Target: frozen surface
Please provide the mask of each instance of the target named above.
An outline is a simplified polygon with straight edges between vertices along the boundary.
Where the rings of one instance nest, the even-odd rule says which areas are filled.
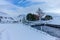
[[[46,39],[51,40],[55,40],[55,37],[53,37],[44,32],[40,31],[37,30],[32,28],[29,26],[28,26],[21,24],[0,24],[0,40],[48,40]]]

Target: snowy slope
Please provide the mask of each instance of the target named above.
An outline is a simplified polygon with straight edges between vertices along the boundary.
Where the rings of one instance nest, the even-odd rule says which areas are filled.
[[[51,40],[55,40],[55,37],[53,37],[49,35],[48,34],[41,31],[39,31],[30,27],[30,26],[25,25],[21,24],[0,24],[0,33],[1,33],[0,36],[1,37],[0,40],[48,40],[46,39]],[[1,31],[2,31],[3,32],[1,32]]]

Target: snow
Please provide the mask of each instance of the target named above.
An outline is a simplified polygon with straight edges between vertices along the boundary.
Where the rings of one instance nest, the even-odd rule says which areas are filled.
[[[51,15],[54,18],[52,20],[47,21],[48,24],[56,24],[56,25],[60,25],[60,22],[59,21],[60,21],[60,14],[57,13],[46,13],[47,15]],[[45,21],[46,22],[46,21]]]
[[[0,40],[47,40],[48,39],[48,40],[55,40],[56,39],[56,37],[54,37],[48,34],[49,34],[40,30],[35,29],[29,26],[29,25],[24,25],[23,23],[15,23],[15,24],[12,23],[12,24],[11,23],[8,24],[8,23],[7,24],[6,23],[5,24],[2,24],[0,23]],[[49,24],[60,24],[59,20],[60,20],[60,16],[57,15],[57,16],[55,14],[52,14],[50,13],[50,14],[48,13],[48,14],[53,16],[53,20],[47,21],[47,23],[49,23]],[[0,13],[2,15],[6,16],[5,14],[2,14]],[[20,17],[22,19],[22,17]],[[56,21],[57,19],[58,21]],[[18,18],[18,17],[17,17]],[[19,20],[19,19],[18,19]],[[38,22],[38,21],[37,22]],[[40,23],[40,22],[39,22]]]
[[[27,25],[25,25],[21,23],[16,23],[16,24],[13,24],[13,23],[12,24],[8,24],[8,23],[7,24],[0,24],[0,40],[47,40],[48,39],[48,40],[55,40],[56,39],[56,37],[54,37],[40,30],[35,29]],[[49,24],[60,24],[59,20],[60,20],[60,16],[57,15],[57,16],[55,14],[52,14],[50,13],[50,15],[52,15],[53,16],[53,20],[47,21],[47,23],[49,23]],[[49,13],[48,13],[49,14]],[[6,15],[5,15],[6,16]],[[57,20],[57,21],[56,20]]]
[[[56,38],[40,30],[35,29],[27,25],[25,25],[21,23],[16,23],[14,24],[12,23],[12,24],[9,23],[9,24],[7,23],[7,24],[5,23],[5,24],[2,24],[0,23],[0,40],[55,40]],[[19,7],[17,5],[15,5],[7,1],[4,0],[0,0],[0,15],[9,17],[9,15],[13,17],[13,16],[15,17],[15,16],[17,16],[24,13],[24,14],[27,14],[27,13],[32,12],[34,13],[38,7],[41,7],[41,9],[43,9],[44,11],[48,11],[49,12],[50,11],[50,12],[56,12],[57,13],[57,12],[60,13],[60,9],[59,8],[56,8],[56,6],[55,5],[53,5],[54,4],[54,2],[51,3],[51,1],[47,1],[47,0],[45,0],[45,2],[47,1],[47,3],[43,3],[43,5],[40,5],[40,3],[39,3],[39,5],[32,5],[32,6],[28,7],[25,8],[25,7]],[[49,23],[49,24],[59,24],[60,25],[60,22],[59,22],[60,21],[60,15],[59,16],[56,16],[56,15],[50,13],[50,15],[52,15],[54,17],[53,20],[47,21],[47,23]],[[34,4],[34,1],[37,1],[37,0],[30,0],[33,1]],[[58,11],[57,10],[55,10],[55,7],[56,9],[59,9]],[[59,1],[57,4],[60,3]],[[16,0],[14,0],[14,3]],[[51,4],[54,6],[51,6]],[[16,18],[16,20],[19,20]],[[12,0],[10,0],[11,2]],[[23,4],[22,6],[24,6]],[[39,2],[40,2],[41,0]],[[3,12],[1,13],[1,12]],[[21,1],[22,1],[22,0]],[[53,4],[52,4],[53,3]],[[32,8],[32,9],[31,8]],[[54,9],[54,10],[53,9]],[[48,14],[49,14],[49,13]],[[22,19],[22,18],[21,18]],[[5,21],[5,20],[4,21]],[[46,21],[45,21],[46,22]]]
[[[56,38],[51,36],[46,33],[39,30],[37,30],[33,28],[32,28],[29,26],[25,25],[21,23],[19,24],[0,24],[0,40],[47,40],[45,39],[51,40],[55,40]]]
[[[59,23],[60,19],[60,17],[56,17],[52,20],[50,20],[52,21],[48,23],[53,24],[55,24],[60,25],[60,21]]]

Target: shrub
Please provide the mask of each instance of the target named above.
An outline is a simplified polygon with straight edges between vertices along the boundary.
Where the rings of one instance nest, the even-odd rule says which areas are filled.
[[[53,19],[53,17],[49,15],[46,15],[45,18],[40,19],[43,20],[49,20]]]
[[[48,20],[53,19],[52,16],[48,15],[46,15],[45,19]]]
[[[26,17],[28,21],[34,21],[38,20],[37,15],[36,15],[29,13],[29,15],[28,13]]]

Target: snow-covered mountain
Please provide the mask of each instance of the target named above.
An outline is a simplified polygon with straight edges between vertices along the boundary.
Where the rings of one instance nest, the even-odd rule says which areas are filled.
[[[4,16],[8,17],[10,16],[6,13],[2,12],[0,12],[0,16]]]
[[[10,22],[14,20],[15,19],[10,16],[11,15],[6,14],[8,13],[0,12],[0,23],[6,23]]]

